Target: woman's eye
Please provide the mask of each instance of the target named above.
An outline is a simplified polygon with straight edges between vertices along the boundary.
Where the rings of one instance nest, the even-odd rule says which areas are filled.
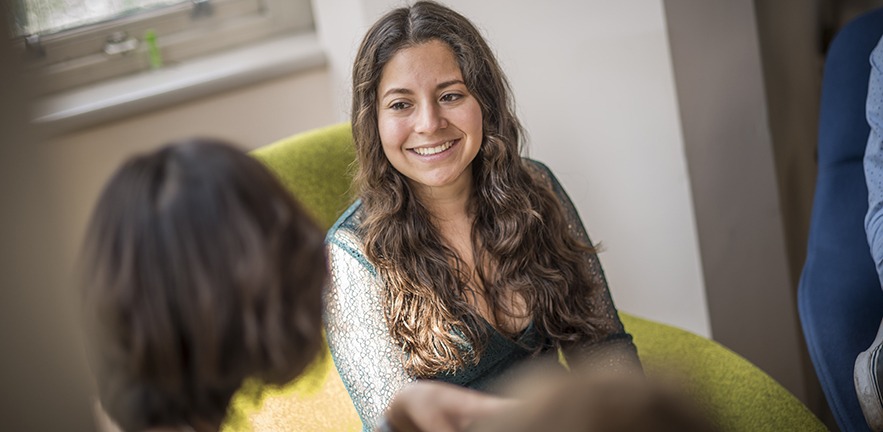
[[[458,100],[464,97],[460,94],[456,93],[449,93],[442,96],[441,99],[442,102],[450,102]]]
[[[390,105],[390,109],[397,111],[405,109],[409,107],[409,106],[410,105],[405,102],[397,102]]]

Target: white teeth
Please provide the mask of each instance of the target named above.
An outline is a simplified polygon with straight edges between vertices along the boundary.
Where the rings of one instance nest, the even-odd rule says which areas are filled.
[[[452,140],[435,147],[425,148],[414,148],[413,150],[420,155],[427,156],[436,154],[444,151],[448,149],[452,146],[454,141]]]

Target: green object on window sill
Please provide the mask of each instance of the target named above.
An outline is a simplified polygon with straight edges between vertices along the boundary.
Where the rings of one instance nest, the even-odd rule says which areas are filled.
[[[156,39],[156,34],[154,30],[150,29],[145,32],[144,39],[147,46],[149,64],[151,69],[160,69],[163,65],[163,61]]]

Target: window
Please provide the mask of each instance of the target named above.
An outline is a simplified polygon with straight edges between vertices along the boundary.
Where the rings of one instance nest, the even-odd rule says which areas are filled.
[[[43,87],[47,94],[157,67],[173,65],[194,57],[289,33],[312,30],[312,14],[308,0],[14,0],[12,15],[19,46],[28,58],[30,66],[46,76]]]

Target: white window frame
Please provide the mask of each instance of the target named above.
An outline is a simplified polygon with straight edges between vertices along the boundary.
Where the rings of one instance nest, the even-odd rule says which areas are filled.
[[[172,66],[203,55],[238,47],[276,36],[313,31],[313,20],[310,0],[210,0],[212,14],[193,18],[194,10],[198,2],[190,2],[111,21],[87,26],[40,37],[38,43],[26,43],[23,37],[18,44],[30,59],[30,66],[44,76],[41,87],[43,93],[51,94],[151,69],[148,46],[142,39],[149,29],[154,30],[164,66]],[[121,32],[138,41],[137,47],[128,52],[110,55],[104,52],[109,36]]]

